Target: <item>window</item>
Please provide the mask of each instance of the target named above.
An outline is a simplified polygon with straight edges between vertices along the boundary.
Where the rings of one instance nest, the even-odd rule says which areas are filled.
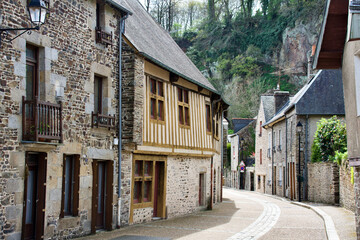
[[[262,134],[262,121],[260,121],[259,128],[259,135],[261,138]]]
[[[153,171],[153,161],[137,161],[139,160],[135,161],[134,181],[133,202],[134,203],[143,203],[150,202],[152,201],[152,197],[151,195],[152,191]]]
[[[271,156],[271,146],[272,148],[271,139],[271,132],[269,132],[268,135],[268,158],[272,157]]]
[[[62,193],[61,210],[60,217],[69,216],[78,216],[79,198],[79,186],[80,164],[80,155],[64,155],[63,162],[63,168],[62,189]]]
[[[102,114],[103,112],[102,99],[103,101],[103,80],[101,77],[95,76],[94,77],[94,112],[97,113]]]
[[[185,126],[190,126],[189,106],[189,93],[188,91],[184,89],[178,88],[178,100],[179,120],[179,124]]]
[[[262,164],[262,149],[260,149],[260,157],[259,155],[260,160],[260,164]]]
[[[278,150],[281,151],[282,149],[282,142],[281,129],[279,131],[279,136],[278,134],[279,139],[279,143]]]
[[[273,151],[276,152],[276,133],[277,132],[273,131],[273,142],[272,140]]]
[[[359,118],[360,114],[360,56],[358,55],[357,54],[354,58],[355,74],[355,89],[356,103],[357,115]]]
[[[156,80],[151,78],[150,81],[150,118],[153,120],[163,121],[165,120],[164,115],[164,99],[165,101],[164,94],[164,86],[163,82],[159,81]]]
[[[96,33],[95,35],[96,39],[96,43],[105,44],[103,45],[109,46],[107,45],[112,45],[112,32],[109,33],[105,31],[105,10],[104,1],[102,1],[98,0],[96,4],[96,27],[95,29]]]
[[[214,133],[215,138],[219,139],[219,121],[220,115],[218,112],[215,116],[214,125],[215,130]]]
[[[35,47],[27,44],[26,49],[26,100],[33,100],[38,94],[38,90],[37,92],[38,86],[38,49]]]
[[[211,111],[210,104],[206,104],[206,129],[208,134],[211,134],[212,129],[211,122]]]

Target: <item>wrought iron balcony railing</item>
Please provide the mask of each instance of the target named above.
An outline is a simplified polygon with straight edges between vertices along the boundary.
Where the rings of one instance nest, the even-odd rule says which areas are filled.
[[[22,129],[23,127],[22,136],[23,141],[33,141],[42,142],[54,140],[59,140],[57,141],[62,142],[62,106],[60,101],[60,104],[55,104],[43,101],[38,100],[36,96],[34,100],[25,100],[25,97],[23,95],[22,102]]]
[[[106,127],[110,129],[115,127],[115,116],[108,115],[104,115],[97,113],[92,112],[92,127]]]
[[[106,32],[100,28],[96,28],[95,31],[96,29],[96,43],[100,43],[106,45],[106,46],[111,45],[112,45],[112,32],[108,33],[109,32]]]

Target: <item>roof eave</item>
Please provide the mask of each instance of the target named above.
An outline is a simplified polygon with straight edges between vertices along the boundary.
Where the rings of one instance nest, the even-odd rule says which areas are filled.
[[[332,24],[343,24],[343,21],[334,21],[334,19],[338,19],[339,16],[346,16],[346,20],[348,12],[342,11],[345,9],[341,9],[334,15],[334,8],[340,4],[344,4],[342,0],[327,0],[325,9],[323,21],[315,53],[314,60],[312,65],[313,69],[337,69],[341,68],[342,62],[342,54],[346,40],[347,20],[345,26],[341,25],[343,32],[345,27],[345,34],[336,34],[334,37],[331,33],[331,39],[326,39],[325,34],[327,31],[330,32],[332,31]],[[334,40],[335,36],[339,42],[344,40],[344,44],[340,47],[335,45],[331,46],[330,49],[323,49],[323,42],[335,42]],[[345,1],[346,6],[340,5],[348,10],[348,1]],[[332,12],[330,12],[330,8],[332,8]],[[340,27],[336,26],[336,30]],[[330,18],[328,17],[330,13]],[[329,48],[329,46],[326,47]]]
[[[117,9],[125,13],[125,14],[132,15],[133,13],[129,10],[125,8],[119,4],[112,0],[105,0],[105,2]]]

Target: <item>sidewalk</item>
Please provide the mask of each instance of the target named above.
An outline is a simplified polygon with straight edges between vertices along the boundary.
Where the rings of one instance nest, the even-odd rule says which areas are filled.
[[[355,214],[352,212],[342,207],[337,206],[311,202],[303,202],[291,201],[285,198],[273,195],[267,194],[263,194],[274,198],[289,202],[295,205],[301,206],[312,210],[320,216],[324,221],[324,223],[329,240],[335,240],[339,239],[344,240],[352,240],[356,239]]]
[[[349,240],[356,239],[355,214],[352,212],[344,208],[336,206],[322,204],[316,203],[307,202],[304,204],[306,204],[321,210],[330,217],[334,223],[336,231],[339,237],[339,239],[344,240]]]

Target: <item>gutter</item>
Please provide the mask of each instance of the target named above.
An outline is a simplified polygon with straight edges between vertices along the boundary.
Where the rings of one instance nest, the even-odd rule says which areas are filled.
[[[120,23],[119,28],[120,28],[119,39],[119,70],[118,89],[119,93],[118,106],[118,120],[119,118],[118,127],[118,136],[119,140],[118,147],[118,210],[117,227],[120,228],[121,222],[121,203],[122,205],[121,196],[121,184],[122,186],[121,178],[121,174],[122,152],[122,34],[124,33],[125,25],[125,21],[128,17],[130,13],[126,13],[125,16],[120,19]]]
[[[120,10],[120,11],[125,13],[125,16],[132,15],[133,13],[127,9],[123,7],[114,1],[112,0],[105,0],[105,3],[107,3],[118,10]]]

